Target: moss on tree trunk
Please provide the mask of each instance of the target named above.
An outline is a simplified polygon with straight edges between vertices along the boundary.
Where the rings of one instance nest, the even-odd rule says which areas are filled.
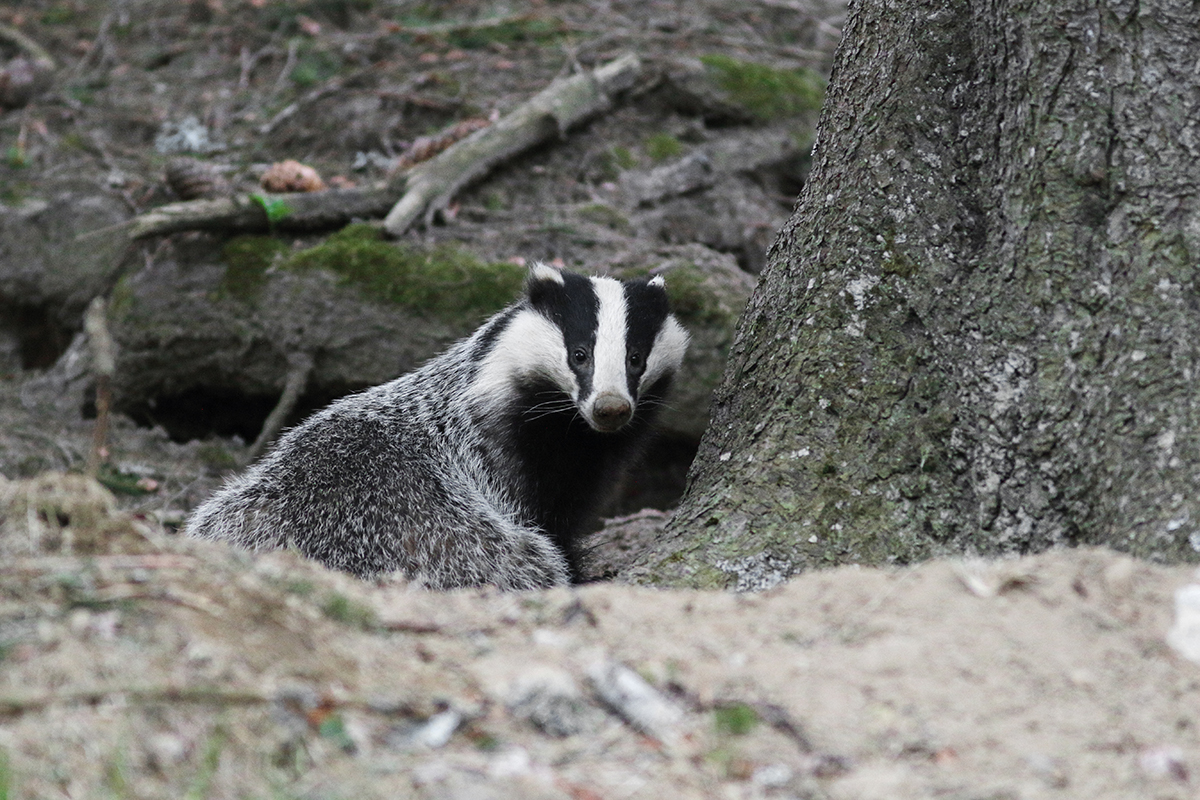
[[[1100,543],[1156,560],[1196,560],[1200,542],[1200,445],[1198,264],[1200,251],[1200,86],[1194,70],[1200,43],[1200,8],[1187,3],[870,2],[853,5],[821,120],[811,176],[744,316],[684,502],[668,529],[663,550],[636,570],[640,581],[761,588],[805,568],[843,563],[903,563],[943,552],[1022,553],[1061,544]]]

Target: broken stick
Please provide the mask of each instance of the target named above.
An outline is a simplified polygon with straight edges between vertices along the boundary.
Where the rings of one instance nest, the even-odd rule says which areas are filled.
[[[636,55],[628,54],[591,72],[556,81],[529,100],[493,124],[456,143],[435,157],[419,164],[407,173],[407,190],[385,218],[384,229],[393,237],[400,237],[420,218],[431,219],[434,213],[446,207],[458,191],[504,161],[544,141],[561,135],[570,127],[610,106],[612,96],[631,87],[642,73],[642,64]]]
[[[274,440],[282,429],[288,417],[294,409],[305,389],[314,365],[312,356],[302,351],[288,355],[288,371],[284,389],[278,402],[265,421],[259,435],[250,447],[245,462],[250,463],[259,457]]]
[[[128,222],[130,238],[138,239],[190,230],[206,230],[260,232],[271,230],[293,231],[311,231],[339,227],[356,218],[376,218],[385,213],[404,192],[403,180],[365,188],[341,189],[302,193],[241,195],[235,197],[188,201],[169,204],[139,215]],[[283,209],[269,218],[266,206]]]
[[[112,396],[111,385],[115,370],[115,348],[106,323],[106,301],[99,295],[91,301],[84,315],[84,327],[92,353],[93,370],[96,378],[96,417],[93,433],[93,441],[87,464],[87,474],[94,477],[97,473],[104,456]]]

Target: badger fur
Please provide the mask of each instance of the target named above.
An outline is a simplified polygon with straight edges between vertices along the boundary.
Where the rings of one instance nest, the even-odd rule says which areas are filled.
[[[439,589],[488,584],[511,590],[566,584],[576,574],[575,538],[642,444],[687,348],[688,335],[669,311],[662,277],[622,282],[606,277],[584,277],[535,263],[527,279],[524,297],[419,369],[393,381],[337,401],[285,434],[270,453],[199,506],[186,527],[196,537],[225,540],[250,549],[293,547],[327,565],[365,578],[396,571],[423,585]]]

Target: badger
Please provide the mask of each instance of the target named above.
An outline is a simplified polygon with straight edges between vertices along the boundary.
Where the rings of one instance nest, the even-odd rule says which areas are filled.
[[[330,567],[367,578],[394,572],[433,590],[490,584],[513,591],[565,584],[579,577],[578,537],[644,443],[687,348],[689,336],[669,310],[663,277],[625,281],[574,274],[538,263],[529,269],[523,297],[422,367],[395,380],[340,399],[284,434],[273,449],[242,475],[232,479],[194,512],[185,529],[193,537],[224,540],[254,550],[292,547]]]

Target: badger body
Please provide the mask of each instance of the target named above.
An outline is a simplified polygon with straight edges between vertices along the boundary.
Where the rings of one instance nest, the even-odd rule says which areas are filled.
[[[419,369],[393,381],[337,401],[285,434],[266,456],[203,503],[187,522],[189,535],[224,540],[252,549],[294,547],[329,566],[364,577],[394,572],[436,589],[488,584],[511,590],[566,584],[576,574],[576,537],[641,447],[686,350],[688,335],[669,312],[663,279],[625,281],[563,273],[538,263],[530,270],[524,297]]]

